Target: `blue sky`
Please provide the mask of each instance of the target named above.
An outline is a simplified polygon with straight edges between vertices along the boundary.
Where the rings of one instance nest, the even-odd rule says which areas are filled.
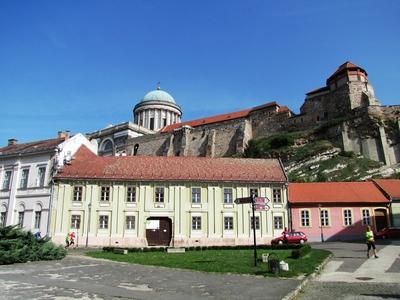
[[[161,87],[172,95],[183,110],[183,121],[243,109],[271,101],[289,106],[294,112],[298,112],[307,91],[324,86],[326,78],[343,62],[350,60],[367,70],[378,99],[385,105],[400,104],[400,93],[398,87],[400,80],[400,1],[351,0],[333,1],[252,1],[183,1],[164,0],[72,1],[24,1],[2,0],[0,6],[0,145],[5,146],[8,138],[16,138],[21,142],[55,137],[58,130],[87,133],[103,128],[107,125],[132,120],[132,107],[160,81]]]

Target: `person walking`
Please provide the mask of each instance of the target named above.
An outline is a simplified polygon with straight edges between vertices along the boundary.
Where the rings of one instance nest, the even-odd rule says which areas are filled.
[[[72,231],[69,235],[69,246],[74,245],[75,245],[75,232]]]
[[[370,252],[371,248],[373,249],[373,253],[376,259],[377,257],[378,259],[378,255],[377,255],[375,243],[374,236],[373,232],[370,226],[367,226],[366,232],[365,234],[367,246],[367,258],[371,257],[370,256]]]
[[[288,241],[288,236],[289,232],[287,228],[288,227],[285,227],[283,232],[282,233],[283,239],[284,237],[284,242],[287,243]]]
[[[67,233],[65,240],[66,245],[65,248],[68,248],[70,245],[70,235],[71,234]]]

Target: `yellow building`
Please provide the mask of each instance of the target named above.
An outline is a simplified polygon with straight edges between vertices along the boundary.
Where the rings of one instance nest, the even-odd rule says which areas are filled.
[[[76,242],[79,246],[110,246],[141,247],[161,245],[173,246],[240,245],[253,243],[252,218],[251,204],[235,204],[234,199],[250,196],[252,192],[258,197],[269,198],[267,209],[255,212],[257,243],[268,243],[274,236],[279,235],[288,224],[287,205],[287,178],[278,159],[253,159],[186,157],[150,157],[146,156],[98,157],[82,146],[71,164],[63,168],[55,178],[51,225],[53,242],[63,244],[67,233],[74,231],[77,237]]]

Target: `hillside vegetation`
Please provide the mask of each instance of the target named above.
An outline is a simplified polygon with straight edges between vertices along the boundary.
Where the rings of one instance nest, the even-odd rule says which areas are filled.
[[[330,141],[318,139],[310,132],[293,132],[274,135],[270,137],[254,140],[250,140],[243,154],[244,157],[253,158],[280,158],[291,182],[335,181],[354,181],[365,180],[376,177],[385,177],[391,173],[385,174],[386,170],[385,166],[381,163],[359,156],[352,152],[345,152],[333,145]]]

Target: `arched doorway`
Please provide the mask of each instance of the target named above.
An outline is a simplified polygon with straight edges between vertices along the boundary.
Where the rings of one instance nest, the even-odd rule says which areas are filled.
[[[146,236],[147,242],[149,246],[169,246],[171,240],[172,232],[172,223],[170,218],[164,217],[149,217],[146,222]]]
[[[388,226],[387,219],[387,211],[384,209],[375,209],[375,220],[376,230],[378,231]]]

